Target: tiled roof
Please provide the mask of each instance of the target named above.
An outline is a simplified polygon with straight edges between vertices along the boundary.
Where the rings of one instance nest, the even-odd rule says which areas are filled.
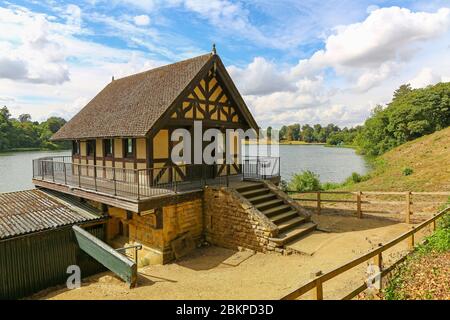
[[[0,239],[4,239],[26,234],[79,223],[98,220],[103,218],[101,212],[92,206],[80,202],[77,198],[52,191],[42,191],[37,189],[7,193],[0,193]]]
[[[157,68],[148,71],[112,81],[77,114],[52,137],[53,140],[74,139],[82,139],[102,137],[144,137],[156,122],[173,103],[174,101],[213,56],[211,53],[194,58]]]

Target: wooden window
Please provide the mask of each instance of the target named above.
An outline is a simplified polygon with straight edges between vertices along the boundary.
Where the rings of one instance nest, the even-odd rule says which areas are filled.
[[[88,140],[86,143],[86,155],[91,157],[95,156],[96,142],[95,140]]]
[[[72,155],[80,155],[80,141],[76,140],[72,141]]]
[[[135,139],[129,138],[127,138],[123,140],[124,156],[124,157],[129,158],[134,158],[135,156]]]
[[[103,143],[104,153],[105,157],[113,157],[113,146],[114,142],[113,139],[105,139],[104,141],[103,139]]]

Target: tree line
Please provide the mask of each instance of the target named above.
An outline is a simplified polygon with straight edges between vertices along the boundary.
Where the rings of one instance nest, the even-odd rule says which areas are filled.
[[[319,124],[312,125],[306,124],[302,125],[298,124],[294,124],[286,126],[282,126],[279,132],[279,137],[281,141],[302,141],[308,143],[326,143],[332,145],[352,144],[354,138],[360,127],[350,128],[345,127],[341,129],[339,126],[331,123],[326,126]]]
[[[0,109],[0,152],[5,151],[21,149],[66,149],[71,147],[67,142],[54,142],[50,141],[50,137],[63,126],[67,122],[63,118],[57,117],[51,117],[42,122],[32,121],[30,114],[23,114],[17,118],[12,118],[8,108],[5,106]]]
[[[350,145],[354,147],[362,154],[373,156],[380,155],[406,142],[445,128],[450,126],[450,82],[446,83],[441,83],[423,88],[413,90],[409,84],[400,86],[394,93],[391,102],[386,105],[377,105],[363,125],[350,128],[346,127],[342,129],[333,124],[322,126],[318,124],[312,126],[308,125],[294,124],[282,127],[279,132],[280,140],[326,143],[332,145]]]

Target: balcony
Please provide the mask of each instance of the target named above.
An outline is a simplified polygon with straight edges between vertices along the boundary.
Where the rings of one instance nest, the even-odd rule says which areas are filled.
[[[252,181],[266,179],[279,182],[280,164],[279,158],[271,157],[245,157],[240,165],[241,173],[230,175],[216,175],[219,164],[213,165],[184,165],[169,167],[141,169],[131,169],[72,163],[72,157],[48,157],[33,160],[33,183],[38,186],[72,194],[107,204],[116,205],[118,201],[131,203],[126,209],[136,210],[136,206],[132,205],[152,200],[152,199],[201,191],[203,187],[215,185],[226,186],[248,180]],[[109,198],[116,199],[112,202]]]

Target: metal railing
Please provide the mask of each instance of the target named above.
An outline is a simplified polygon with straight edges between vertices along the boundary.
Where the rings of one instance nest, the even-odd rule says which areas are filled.
[[[280,176],[280,157],[268,157],[252,156],[248,156],[243,159],[243,175],[244,179],[261,180],[269,179]]]
[[[58,157],[47,157],[33,160],[33,179],[82,189],[91,190],[99,193],[138,200],[167,194],[200,189],[207,185],[217,185],[228,186],[231,181],[246,179],[267,179],[279,175],[279,158],[259,157],[250,157],[244,159],[237,172],[230,174],[232,165],[227,165],[228,169],[221,164],[208,165],[204,164],[199,165],[193,164],[142,169],[133,169],[74,163],[71,156],[60,156]]]

